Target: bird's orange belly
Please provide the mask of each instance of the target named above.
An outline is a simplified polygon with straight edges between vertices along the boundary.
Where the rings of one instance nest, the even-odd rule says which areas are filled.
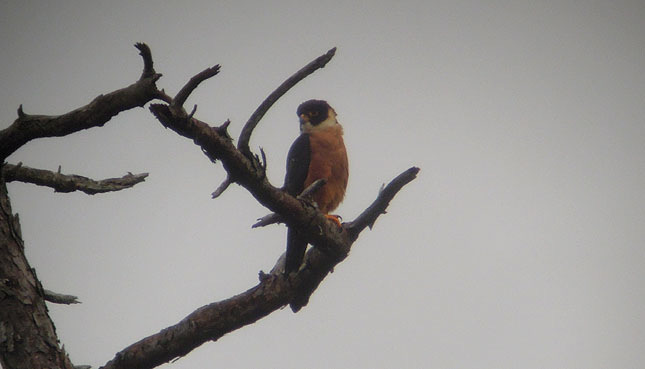
[[[347,155],[342,136],[342,128],[339,126],[322,131],[310,135],[311,155],[308,174],[303,187],[305,188],[318,179],[325,178],[328,182],[312,196],[317,204],[321,212],[328,213],[336,209],[344,197],[348,179],[348,164]]]

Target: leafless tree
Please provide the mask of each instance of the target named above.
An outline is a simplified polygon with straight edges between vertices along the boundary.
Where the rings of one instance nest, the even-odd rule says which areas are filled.
[[[0,363],[4,369],[27,368],[73,368],[68,356],[61,347],[45,303],[77,303],[76,296],[62,295],[45,290],[25,257],[18,215],[12,212],[6,182],[17,181],[52,187],[59,192],[82,191],[89,194],[123,190],[143,181],[148,174],[128,174],[122,177],[100,180],[27,167],[21,163],[11,164],[4,162],[8,156],[31,140],[44,137],[64,136],[85,129],[102,126],[118,113],[156,101],[148,107],[162,125],[193,141],[212,162],[220,161],[227,172],[227,178],[213,194],[216,198],[232,183],[238,183],[274,214],[262,219],[256,227],[280,221],[299,230],[313,246],[306,254],[306,266],[299,271],[286,276],[281,272],[279,262],[270,273],[260,272],[259,284],[231,298],[202,306],[174,325],[130,345],[117,353],[103,368],[152,368],[184,355],[207,341],[215,341],[227,333],[252,323],[287,304],[296,312],[306,305],[310,296],[334,266],[344,260],[357,237],[367,226],[371,227],[401,188],[415,178],[419,170],[415,166],[403,172],[382,189],[374,202],[352,221],[344,223],[340,229],[313,207],[272,185],[265,175],[265,154],[253,154],[248,146],[251,134],[269,108],[287,91],[305,77],[326,65],[336,53],[334,48],[317,58],[290,77],[265,99],[244,125],[236,147],[227,131],[228,121],[218,126],[212,126],[195,118],[196,106],[188,114],[183,106],[187,98],[200,83],[219,73],[219,64],[204,70],[189,80],[176,96],[171,97],[155,85],[162,76],[154,70],[151,52],[147,44],[137,43],[136,47],[143,59],[144,67],[140,78],[129,86],[97,97],[86,105],[60,116],[29,115],[19,108],[17,120],[0,132],[0,257]],[[323,182],[312,185],[307,191],[315,191]]]

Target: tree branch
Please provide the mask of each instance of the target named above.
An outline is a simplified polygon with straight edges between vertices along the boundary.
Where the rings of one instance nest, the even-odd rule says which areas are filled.
[[[178,107],[182,107],[185,102],[194,89],[198,87],[200,83],[218,74],[220,69],[220,65],[215,65],[214,67],[208,68],[194,76],[189,80],[177,94],[173,100],[171,105]]]
[[[192,139],[202,150],[205,155],[212,161],[220,160],[231,178],[237,183],[244,187],[262,204],[274,212],[281,214],[288,225],[303,229],[304,234],[311,235],[310,243],[322,249],[337,250],[347,241],[347,233],[337,233],[337,226],[328,220],[318,211],[313,207],[305,206],[297,199],[270,184],[262,171],[255,166],[252,161],[240,152],[232,143],[230,139],[221,135],[217,127],[213,127],[197,119],[188,119],[184,112],[169,107],[163,104],[152,104],[149,108],[164,126],[173,130],[182,136]]]
[[[259,122],[271,106],[291,88],[300,81],[317,70],[323,68],[332,59],[337,49],[334,47],[305,66],[286,80],[264,100],[251,116],[243,128],[241,132],[238,144],[238,148],[245,156],[250,157],[251,153],[249,146],[251,134]]]
[[[341,262],[348,253],[352,245],[356,240],[361,232],[368,226],[372,226],[380,215],[385,214],[388,204],[400,190],[407,184],[416,178],[420,168],[416,167],[412,167],[399,175],[380,191],[375,201],[354,220],[343,224],[343,228],[346,232],[350,240],[346,249],[338,254],[342,256],[338,258],[329,257],[328,253],[321,252],[319,249],[313,248],[307,252],[305,260],[308,267],[301,271],[299,275],[303,274],[303,282],[299,288],[290,304],[291,309],[296,312],[306,305],[311,295],[326,276],[329,273],[333,270],[334,266]]]
[[[93,194],[117,191],[130,188],[139,183],[144,181],[149,173],[133,174],[130,173],[122,177],[116,178],[110,178],[98,181],[85,177],[77,175],[64,175],[59,172],[55,172],[18,165],[6,164],[2,166],[2,171],[6,182],[18,181],[43,186],[51,187],[57,192],[62,192],[66,193],[76,191],[81,191],[87,194]]]
[[[100,95],[88,104],[65,114],[56,116],[36,115],[25,114],[21,105],[18,110],[18,118],[7,128],[0,131],[0,162],[4,161],[8,156],[30,140],[45,137],[61,137],[82,130],[103,125],[120,112],[144,105],[153,99],[157,98],[167,100],[162,92],[158,91],[155,83],[162,75],[154,73],[150,51],[146,45],[140,43],[135,45],[139,49],[144,61],[144,71],[140,79],[132,85],[112,92],[105,95]]]
[[[305,257],[305,266],[297,273],[292,273],[289,277],[285,277],[281,267],[274,268],[272,274],[261,274],[260,283],[254,287],[236,296],[201,307],[177,323],[137,342],[121,351],[102,368],[107,369],[134,368],[152,368],[185,355],[207,341],[216,341],[224,335],[256,321],[287,304],[291,304],[292,310],[296,311],[305,306],[310,296],[324,278],[350,251],[352,243],[348,241],[338,258],[316,248],[309,249]],[[392,181],[380,194],[374,203],[387,204],[405,184],[411,181],[416,175],[418,168],[411,168]],[[385,210],[373,204],[350,224],[356,224],[363,216],[374,220]]]
[[[45,300],[52,303],[61,304],[77,304],[81,303],[77,296],[61,294],[45,289],[43,291]]]
[[[385,214],[388,204],[400,190],[404,186],[416,178],[416,177],[421,168],[415,167],[411,167],[396,177],[386,186],[381,189],[377,198],[370,206],[353,221],[346,226],[351,239],[356,240],[361,232],[367,227],[372,228],[376,220],[380,214]]]
[[[42,293],[42,286],[24,254],[24,243],[20,235],[19,223],[17,217],[13,214],[5,183],[0,175],[0,367],[9,368],[60,368],[71,369],[72,365],[66,353],[60,347],[54,326],[50,318]]]
[[[151,51],[148,45],[144,43],[135,43],[134,47],[135,46],[139,51],[144,63],[144,66],[142,74],[140,78],[141,79],[155,78],[156,73],[153,67],[153,61]],[[158,79],[161,75],[159,74]]]
[[[322,178],[315,181],[304,190],[297,196],[297,199],[302,200],[308,200],[311,195],[317,191],[324,185],[327,183],[326,179]],[[271,213],[258,219],[256,223],[252,225],[252,228],[264,227],[269,225],[283,222],[282,218],[279,214],[275,213]]]

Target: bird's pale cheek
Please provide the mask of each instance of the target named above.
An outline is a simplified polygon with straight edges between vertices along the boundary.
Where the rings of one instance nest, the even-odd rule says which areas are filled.
[[[301,122],[300,127],[300,129],[301,133],[306,132],[307,132],[311,131],[312,127],[312,125],[308,122]]]

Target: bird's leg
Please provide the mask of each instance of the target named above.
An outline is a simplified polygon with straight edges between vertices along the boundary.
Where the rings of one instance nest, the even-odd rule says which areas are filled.
[[[335,223],[339,228],[342,227],[341,223],[342,217],[338,215],[325,214],[325,217]]]

